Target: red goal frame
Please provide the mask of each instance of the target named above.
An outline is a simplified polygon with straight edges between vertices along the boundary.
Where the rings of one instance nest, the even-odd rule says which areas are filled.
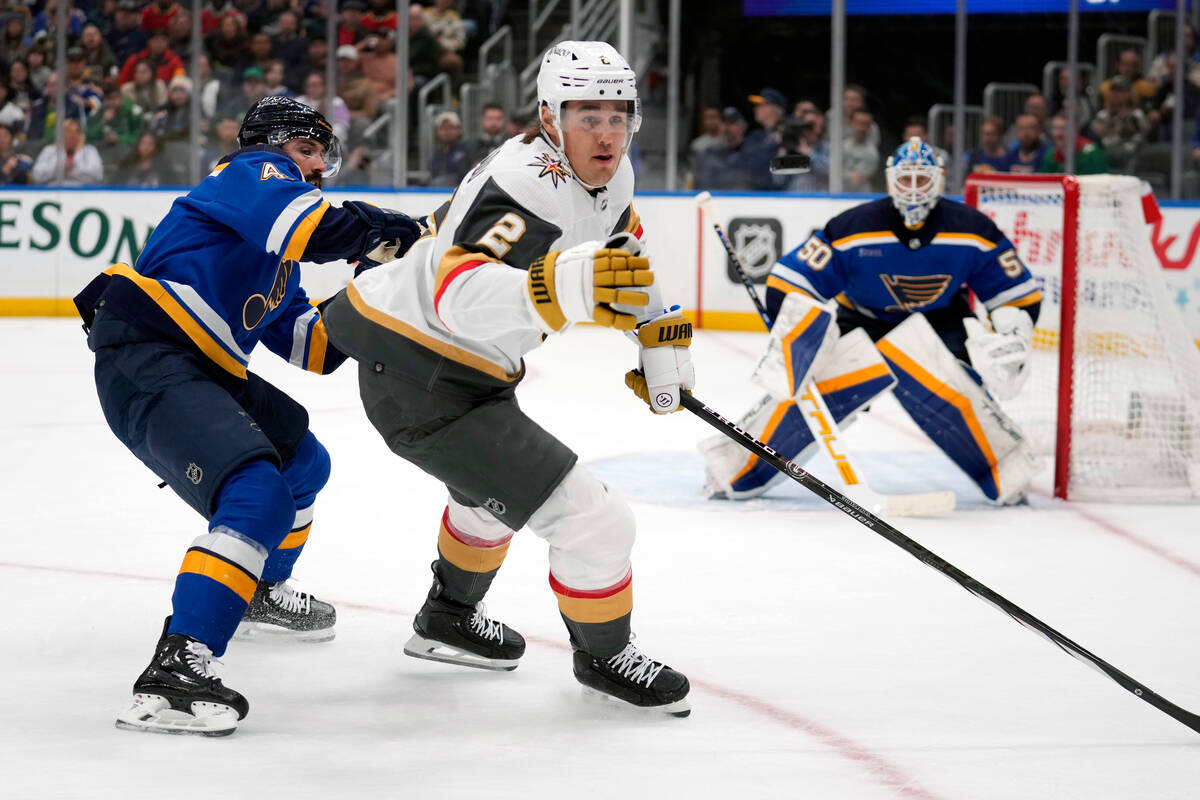
[[[967,179],[964,188],[964,199],[967,205],[978,208],[979,184],[1020,186],[1027,185],[1060,186],[1063,193],[1062,301],[1059,337],[1058,387],[1055,440],[1054,496],[1068,500],[1068,488],[1071,447],[1071,415],[1073,404],[1073,383],[1075,314],[1077,297],[1079,184],[1075,177],[1068,175],[1039,174],[973,173]]]

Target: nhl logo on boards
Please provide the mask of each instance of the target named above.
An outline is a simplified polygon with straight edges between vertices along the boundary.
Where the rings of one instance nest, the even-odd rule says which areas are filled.
[[[203,469],[193,462],[190,462],[185,472],[185,476],[195,485],[197,485],[202,481],[203,475]]]
[[[496,515],[501,516],[505,514],[507,510],[506,505],[502,502],[492,497],[488,497],[483,503],[483,506]]]
[[[763,283],[775,263],[781,255],[781,243],[784,239],[780,220],[773,218],[732,218],[728,227],[732,243],[746,271],[756,283]],[[727,272],[731,282],[738,283],[742,282],[732,258],[727,257]]]

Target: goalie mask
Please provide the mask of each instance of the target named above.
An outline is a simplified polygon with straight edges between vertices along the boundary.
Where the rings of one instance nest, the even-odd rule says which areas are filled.
[[[625,155],[641,123],[640,104],[637,94],[636,76],[624,58],[608,43],[596,41],[566,41],[553,45],[546,53],[542,61],[537,80],[538,106],[547,108],[552,122],[558,130],[559,144],[550,143],[561,159],[570,163],[565,151],[565,133],[577,126],[590,132],[603,129],[623,137],[618,159]],[[617,114],[603,113],[564,114],[566,102],[589,101],[615,101],[624,105],[624,110]],[[572,165],[577,180],[589,189],[599,188],[579,178],[578,170]]]
[[[945,171],[942,160],[929,145],[917,137],[913,137],[903,144],[887,159],[885,172],[888,192],[896,209],[901,213],[906,227],[910,229],[920,228],[936,205],[943,191]]]
[[[310,107],[293,99],[281,96],[268,96],[260,99],[248,110],[240,128],[237,139],[239,146],[244,147],[256,144],[264,144],[280,147],[288,141],[303,138],[314,140],[323,147],[322,159],[325,165],[322,177],[329,178],[335,176],[341,167],[341,146],[331,126],[322,114]]]

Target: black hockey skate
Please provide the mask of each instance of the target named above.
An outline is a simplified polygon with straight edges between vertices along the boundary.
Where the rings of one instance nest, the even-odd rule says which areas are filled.
[[[619,654],[606,658],[598,658],[577,647],[573,655],[574,676],[588,690],[643,708],[662,712],[684,718],[690,714],[690,705],[686,699],[690,686],[686,676],[664,664],[653,660],[641,652],[630,642]]]
[[[436,578],[427,599],[414,619],[413,625],[415,633],[404,646],[404,653],[413,657],[492,670],[510,671],[515,669],[525,649],[525,641],[521,635],[501,622],[489,618],[482,601],[473,606],[455,602],[442,596],[442,586]]]
[[[259,639],[286,639],[308,642],[325,642],[335,638],[336,609],[330,604],[322,601],[305,592],[295,591],[287,581],[275,583],[259,581],[250,603],[233,637],[240,641]]]
[[[248,702],[241,694],[224,686],[211,670],[212,652],[206,645],[182,634],[166,634],[170,621],[170,616],[166,621],[152,661],[135,682],[133,703],[118,715],[116,724],[118,728],[151,732],[219,736],[231,734],[248,712]]]

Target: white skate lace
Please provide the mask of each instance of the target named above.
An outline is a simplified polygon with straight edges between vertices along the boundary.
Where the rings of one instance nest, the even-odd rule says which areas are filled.
[[[475,610],[468,622],[471,630],[482,637],[499,643],[503,643],[503,624],[488,617],[486,611],[486,606],[482,601],[476,604]]]
[[[198,641],[192,640],[186,644],[186,662],[192,671],[205,678],[212,678],[216,677],[211,665],[215,659],[209,647]]]
[[[269,593],[270,600],[287,612],[306,614],[310,613],[311,603],[311,596],[305,592],[297,592],[286,582],[274,584]]]
[[[648,689],[665,667],[663,663],[655,662],[636,648],[631,641],[619,654],[608,658],[607,665],[621,676],[630,680],[635,683],[644,683]]]

